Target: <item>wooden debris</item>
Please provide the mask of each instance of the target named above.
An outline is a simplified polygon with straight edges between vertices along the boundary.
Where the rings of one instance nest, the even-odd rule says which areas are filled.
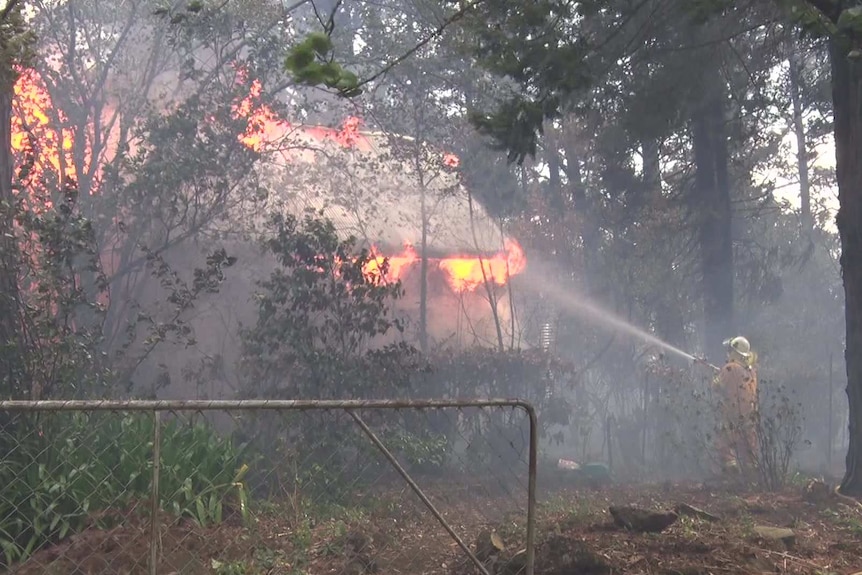
[[[674,511],[656,511],[629,506],[623,507],[610,506],[609,511],[613,518],[616,526],[630,530],[640,532],[661,532],[671,525],[676,522],[679,516]]]
[[[674,510],[678,515],[683,515],[696,518],[710,522],[717,522],[721,520],[719,517],[704,510],[688,504],[686,503],[681,503],[676,506]]]
[[[820,480],[811,480],[803,487],[802,494],[802,500],[808,503],[817,504],[824,504],[834,499],[835,493],[834,488],[825,482]]]
[[[855,499],[839,493],[839,486],[833,486],[821,480],[814,479],[809,481],[802,490],[802,500],[810,504],[825,505],[835,502],[840,502],[853,508],[862,509],[862,503]]]
[[[781,541],[790,548],[795,543],[796,535],[792,529],[758,525],[754,526],[754,531],[759,538],[766,540],[777,541]]]
[[[484,562],[498,555],[505,550],[505,546],[501,538],[495,531],[485,530],[478,535],[476,542],[476,555],[479,560]]]

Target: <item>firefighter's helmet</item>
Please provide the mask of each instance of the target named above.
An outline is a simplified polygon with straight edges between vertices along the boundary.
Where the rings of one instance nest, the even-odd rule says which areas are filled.
[[[736,354],[744,360],[749,361],[753,356],[751,349],[750,343],[744,336],[737,336],[724,341],[723,345],[727,348],[729,353]]]

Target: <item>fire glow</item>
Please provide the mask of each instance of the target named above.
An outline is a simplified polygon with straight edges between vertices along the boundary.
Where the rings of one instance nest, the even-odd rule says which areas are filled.
[[[429,267],[438,269],[444,273],[447,283],[453,291],[460,293],[474,291],[481,285],[486,283],[504,286],[512,276],[522,273],[526,265],[526,260],[522,249],[515,240],[507,239],[505,243],[506,251],[487,257],[481,257],[470,255],[458,255],[441,258],[428,258]],[[371,250],[373,258],[366,266],[366,274],[380,274],[385,259],[388,263],[388,268],[385,277],[393,281],[401,280],[414,264],[419,263],[420,258],[413,247],[409,245],[399,254],[387,257],[375,249]]]
[[[50,197],[41,192],[40,182],[50,175],[61,184],[68,178],[77,179],[73,151],[75,140],[63,111],[53,106],[49,94],[36,71],[23,68],[16,82],[12,126],[12,147],[16,154],[16,168],[30,164],[24,183],[36,205],[51,207]],[[231,108],[235,118],[246,120],[246,129],[236,137],[242,144],[255,151],[261,152],[277,149],[278,145],[291,130],[300,130],[318,140],[331,139],[343,147],[367,151],[372,149],[370,140],[360,132],[361,119],[347,116],[340,129],[311,126],[295,126],[283,119],[262,100],[263,89],[259,80],[249,81],[244,69],[237,68],[237,82],[249,86],[247,95],[234,103]],[[429,267],[443,272],[451,289],[459,293],[473,291],[485,283],[503,286],[512,277],[523,272],[527,264],[523,251],[516,241],[507,238],[502,251],[483,257],[473,255],[457,254],[441,258],[428,258]],[[366,267],[368,274],[381,274],[384,257],[388,260],[387,280],[398,281],[421,259],[415,249],[408,244],[401,253],[386,256],[376,249],[372,249],[373,260]],[[452,153],[441,153],[440,167],[451,170],[459,167],[460,159]],[[88,170],[91,160],[91,147],[87,144],[83,168]],[[96,192],[97,182],[93,182],[90,192]]]
[[[54,108],[47,90],[36,72],[29,69],[18,69],[19,74],[14,86],[13,112],[11,120],[11,147],[15,157],[15,170],[24,179],[21,183],[30,193],[30,200],[40,200],[31,203],[31,209],[37,209],[42,205],[50,209],[51,199],[40,190],[42,184],[49,175],[61,181],[67,177],[76,177],[72,153],[74,141],[71,131],[67,129],[56,130],[54,120],[48,115],[54,111],[61,125],[67,124],[67,119],[61,111]],[[22,172],[24,166],[29,168]]]
[[[233,106],[235,117],[247,119],[247,130],[239,137],[242,143],[257,151],[276,149],[279,141],[292,129],[300,129],[319,140],[331,138],[346,148],[354,148],[366,151],[370,149],[370,142],[359,130],[362,121],[356,117],[346,117],[340,130],[312,127],[294,127],[288,122],[280,118],[271,108],[261,101],[262,90],[259,81],[255,80],[251,84],[249,95]],[[471,255],[454,255],[442,258],[428,258],[429,266],[442,271],[450,288],[457,293],[472,292],[485,283],[503,286],[512,277],[523,272],[526,266],[526,260],[522,249],[516,241],[508,238],[504,243],[504,250],[489,257],[482,257]],[[366,274],[382,274],[384,258],[388,265],[384,279],[395,281],[401,279],[421,259],[412,245],[407,245],[401,253],[386,256],[376,248],[371,249],[373,259],[366,266]],[[443,153],[440,160],[442,168],[455,169],[460,165],[459,157],[450,153]],[[238,81],[248,85],[247,76],[239,69]]]

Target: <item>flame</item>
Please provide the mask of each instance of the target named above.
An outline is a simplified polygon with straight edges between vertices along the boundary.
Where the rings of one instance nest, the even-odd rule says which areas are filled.
[[[267,104],[262,101],[263,87],[259,79],[254,79],[249,85],[249,93],[237,102],[233,103],[231,108],[234,119],[246,119],[246,129],[238,137],[239,141],[257,153],[277,149],[278,145],[293,128],[291,123],[283,119]],[[303,128],[305,132],[317,139],[332,138],[345,148],[360,147],[368,141],[360,134],[361,118],[349,116],[344,121],[340,130],[336,130],[319,127]],[[248,73],[243,67],[236,66],[236,83],[248,84]]]
[[[473,291],[485,282],[505,285],[509,278],[522,272],[527,265],[522,248],[515,240],[507,239],[504,243],[504,250],[488,258],[465,255],[429,259],[429,264],[444,272],[448,285],[457,292]],[[242,143],[256,151],[272,150],[293,128],[290,123],[278,117],[271,107],[262,102],[262,87],[260,81],[256,79],[251,82],[248,95],[235,104],[232,109],[235,118],[245,118],[247,122],[246,131],[238,137]],[[321,127],[301,127],[303,131],[316,140],[332,139],[345,148],[370,149],[370,142],[360,131],[362,121],[359,117],[348,116],[343,122],[340,130]],[[383,268],[384,257],[377,248],[372,247],[370,260],[363,271],[370,276],[379,275],[394,281],[400,280],[419,258],[413,246],[408,244],[400,254],[387,257],[388,267],[384,275]],[[453,169],[460,167],[460,159],[453,153],[443,153],[441,159],[441,166]],[[248,73],[243,69],[237,68],[237,81],[248,85]]]
[[[291,128],[291,124],[278,116],[271,107],[261,101],[262,87],[260,80],[256,79],[250,85],[248,95],[232,106],[233,115],[236,119],[243,118],[247,120],[246,130],[238,136],[239,141],[254,151],[259,152],[271,149]],[[240,70],[238,74],[239,81],[244,81],[247,75]]]
[[[386,258],[380,254],[376,247],[372,247],[370,251],[372,259],[365,265],[364,271],[366,275],[384,275],[382,268],[385,259],[388,264],[388,268],[385,274],[386,278],[394,281],[403,277],[407,269],[420,259],[412,245],[407,244],[403,252],[399,255]]]
[[[526,266],[526,259],[522,248],[515,240],[507,239],[504,243],[505,249],[490,257],[482,257],[463,255],[428,259],[429,267],[438,269],[444,273],[447,283],[453,291],[460,293],[474,291],[486,282],[502,286],[506,284],[510,278],[523,272]],[[385,258],[390,266],[385,275],[386,279],[396,281],[403,278],[411,266],[419,261],[419,257],[412,245],[407,245],[403,251],[399,254]],[[365,267],[366,274],[382,274],[383,257],[375,247],[371,251],[373,258]]]
[[[439,261],[439,267],[446,273],[447,281],[452,289],[457,292],[472,291],[485,282],[492,282],[498,285],[505,285],[509,278],[522,272],[526,266],[526,260],[521,246],[515,241],[507,238],[504,243],[505,251],[496,254],[490,258],[468,257],[447,257]]]
[[[56,129],[56,123],[67,125],[69,120],[62,111],[53,107],[51,99],[38,73],[33,69],[17,68],[18,76],[14,85],[13,111],[11,121],[11,147],[14,155],[16,172],[23,176],[20,184],[30,192],[30,199],[35,200],[38,195],[42,201],[32,202],[31,209],[37,209],[40,205],[50,208],[52,203],[42,185],[49,176],[59,183],[68,178],[75,178],[75,169],[72,154],[74,142],[72,132],[68,129]],[[29,164],[29,170],[21,173],[21,168]],[[55,119],[50,117],[51,113],[56,114]]]
[[[92,163],[106,161],[107,150],[101,150],[94,159],[92,126],[83,129],[75,126],[61,109],[55,106],[42,78],[36,70],[19,67],[14,92],[11,139],[16,171],[22,175],[21,185],[27,190],[30,209],[40,210],[52,208],[51,190],[60,190],[77,181],[79,168],[85,173],[91,169]],[[299,130],[319,142],[329,138],[344,147],[367,151],[372,149],[372,141],[361,131],[362,119],[349,115],[338,129],[316,126],[296,126],[281,117],[264,99],[263,85],[259,79],[249,80],[249,74],[240,66],[236,66],[236,83],[249,87],[245,95],[232,103],[231,110],[235,119],[245,121],[245,128],[237,137],[242,144],[257,152],[274,150],[292,130]],[[451,289],[459,293],[473,291],[485,282],[503,285],[512,277],[525,271],[526,263],[523,251],[516,241],[510,239],[505,241],[503,250],[489,257],[480,258],[472,255],[455,255],[443,258],[428,258],[429,268],[441,271]],[[387,279],[396,280],[403,278],[420,259],[414,247],[407,244],[402,252],[388,257]],[[378,249],[372,248],[373,259],[366,265],[366,273],[384,275],[382,267],[384,257]],[[442,167],[452,169],[460,168],[460,159],[453,153],[443,153],[438,157]],[[89,193],[97,193],[102,166],[95,166],[94,179],[89,185]],[[83,157],[76,163],[74,155],[76,144],[83,144]],[[116,148],[118,143],[111,140],[110,145]],[[20,168],[29,167],[25,174]],[[116,138],[112,132],[107,139]]]

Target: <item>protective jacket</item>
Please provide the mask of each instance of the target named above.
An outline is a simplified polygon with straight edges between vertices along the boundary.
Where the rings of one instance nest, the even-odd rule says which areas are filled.
[[[719,403],[720,429],[718,434],[716,447],[722,463],[726,467],[736,467],[744,463],[748,469],[755,462],[759,447],[757,440],[757,377],[756,368],[752,365],[744,365],[734,359],[730,359],[721,369],[714,382],[714,386]]]

